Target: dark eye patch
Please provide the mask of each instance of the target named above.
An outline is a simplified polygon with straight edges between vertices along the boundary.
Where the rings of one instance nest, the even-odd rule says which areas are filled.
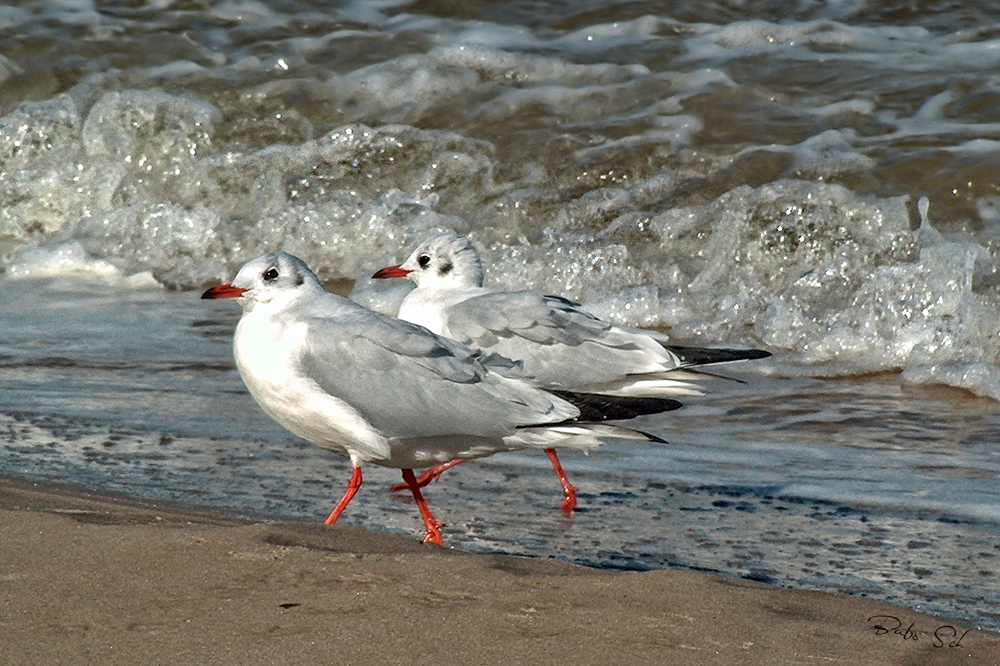
[[[262,276],[265,282],[271,282],[275,280],[279,277],[279,273],[277,269],[273,267],[271,267],[264,272]]]
[[[439,275],[443,276],[447,275],[453,268],[452,262],[446,261],[440,266],[439,271]]]
[[[418,263],[420,267],[425,268],[429,265],[431,259],[429,255],[424,254],[418,257]]]

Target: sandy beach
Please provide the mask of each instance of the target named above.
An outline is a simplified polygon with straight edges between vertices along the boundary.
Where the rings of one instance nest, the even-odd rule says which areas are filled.
[[[998,664],[1000,660],[1000,203],[995,186],[1000,137],[996,94],[1000,16],[985,2],[472,2],[153,2],[8,2],[0,11],[0,650],[0,664],[463,664]],[[719,367],[682,409],[642,417],[633,425],[664,443],[610,438],[598,451],[559,453],[581,503],[569,520],[556,511],[562,495],[545,455],[514,451],[458,467],[427,495],[435,515],[445,522],[445,548],[422,546],[418,512],[407,496],[388,492],[400,471],[375,465],[339,527],[321,526],[351,476],[351,460],[297,438],[257,407],[232,363],[238,305],[199,297],[263,253],[285,250],[307,262],[327,287],[389,314],[397,311],[410,280],[373,280],[376,270],[403,262],[418,243],[446,229],[471,238],[484,264],[486,287],[557,294],[618,325],[657,330],[679,346],[765,349],[773,357]],[[358,395],[421,411],[382,371],[395,357],[338,350],[330,361],[365,383]],[[480,407],[448,400],[449,420]]]
[[[478,555],[422,544],[410,538],[359,529],[298,522],[254,522],[183,507],[6,480],[0,486],[0,652],[10,664],[509,664],[977,664],[1000,664],[1000,635],[973,629],[965,624],[845,595],[783,589],[736,578],[679,570],[632,573],[610,572],[539,559]]]

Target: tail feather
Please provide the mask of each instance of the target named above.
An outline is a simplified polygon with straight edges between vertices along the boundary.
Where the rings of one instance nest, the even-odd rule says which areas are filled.
[[[693,382],[699,380],[704,382],[706,378],[710,379],[727,381],[745,385],[747,382],[743,380],[714,372],[710,372],[699,367],[687,367],[682,370],[670,371],[672,373],[684,372],[691,376],[689,380]],[[698,395],[705,395],[704,390]]]
[[[619,424],[605,423],[580,423],[568,422],[564,424],[555,424],[542,427],[528,426],[517,429],[516,433],[510,436],[511,441],[516,442],[515,449],[535,449],[540,450],[553,448],[578,450],[586,452],[600,447],[606,438],[611,438],[661,443],[666,443],[663,439],[654,435]]]
[[[670,398],[699,397],[705,395],[705,372],[686,368],[659,372],[632,375],[628,375],[609,381],[574,387],[571,392],[577,393],[596,394],[635,398],[639,397],[650,398]]]
[[[577,417],[557,423],[519,427],[515,436],[521,448],[571,448],[581,450],[587,450],[598,447],[604,437],[612,437],[650,441],[658,443],[667,443],[661,437],[621,424],[604,423],[608,421],[626,420],[645,415],[655,414],[680,408],[683,403],[672,399],[648,397],[627,397],[556,390],[550,392],[577,407],[581,411]]]

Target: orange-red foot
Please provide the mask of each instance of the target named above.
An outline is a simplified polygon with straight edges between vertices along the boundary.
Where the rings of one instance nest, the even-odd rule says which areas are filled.
[[[570,483],[563,469],[554,449],[545,449],[545,452],[549,458],[562,486],[564,493],[564,501],[559,507],[564,516],[570,517],[577,504],[576,495],[577,488]]]
[[[330,515],[325,521],[326,526],[335,524],[346,507],[362,485],[362,475],[360,465],[353,468],[352,477],[344,494]]]
[[[432,529],[428,528],[427,534],[423,540],[423,543],[430,543],[438,545],[443,546],[443,538],[439,529]]]
[[[433,543],[439,545],[443,545],[443,538],[439,529],[444,525],[433,516],[422,495],[417,480],[414,475],[412,469],[403,469],[402,474],[405,484],[411,491],[417,504],[424,522],[427,533],[423,541],[425,543]]]
[[[442,473],[465,461],[463,459],[457,459],[446,463],[432,467],[427,470],[415,479],[418,487],[422,488],[426,486],[430,483],[439,479]],[[394,484],[390,489],[391,492],[397,492],[408,489],[410,487],[405,483]]]
[[[570,517],[575,509],[577,501],[575,491],[576,493],[577,488],[571,485],[564,488],[565,499],[559,508],[562,513],[565,517]]]

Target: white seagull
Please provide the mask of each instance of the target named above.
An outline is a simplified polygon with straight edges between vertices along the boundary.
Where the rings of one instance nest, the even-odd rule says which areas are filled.
[[[354,469],[349,486],[325,523],[334,524],[362,484],[362,462],[400,468],[421,512],[427,534],[424,542],[442,543],[440,526],[425,503],[411,469],[511,450],[560,447],[587,449],[598,445],[601,437],[612,436],[656,440],[653,436],[620,426],[598,423],[679,408],[679,401],[666,399],[627,399],[543,390],[513,375],[510,361],[484,355],[416,325],[375,312],[326,291],[315,274],[298,257],[282,252],[266,254],[246,264],[231,283],[207,289],[202,298],[236,298],[244,311],[234,334],[234,355],[238,370],[251,395],[265,412],[288,430],[316,445],[350,457]]]
[[[468,239],[450,232],[429,237],[400,265],[386,267],[375,273],[373,278],[409,278],[417,285],[402,302],[397,316],[461,343],[520,362],[525,375],[533,377],[541,387],[610,395],[673,397],[705,393],[692,369],[709,364],[768,357],[768,352],[750,349],[713,349],[669,345],[656,332],[618,327],[584,311],[580,305],[564,298],[527,290],[512,292],[483,287],[484,269],[477,251]],[[575,505],[575,488],[569,483],[554,451],[546,450],[566,494],[562,512],[569,513]],[[439,477],[442,472],[460,460],[427,471],[418,481],[423,485]]]

